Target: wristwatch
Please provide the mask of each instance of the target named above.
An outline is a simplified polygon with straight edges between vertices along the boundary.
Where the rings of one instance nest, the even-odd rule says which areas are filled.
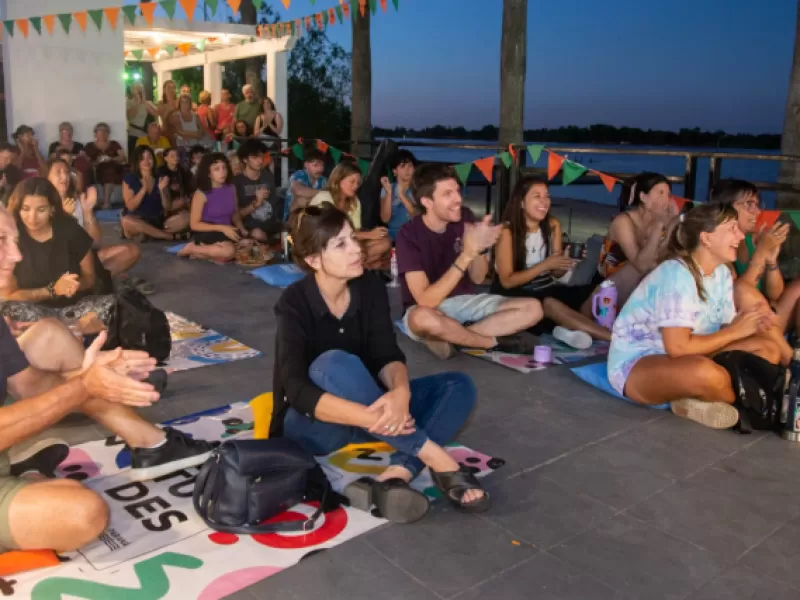
[[[55,298],[55,284],[56,283],[52,282],[46,286],[46,288],[50,296],[50,300]]]

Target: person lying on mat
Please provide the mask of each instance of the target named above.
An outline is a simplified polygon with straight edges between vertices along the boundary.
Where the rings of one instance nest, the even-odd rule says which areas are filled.
[[[140,482],[205,462],[213,448],[211,444],[193,439],[171,429],[162,430],[139,417],[134,408],[152,405],[160,397],[152,385],[143,381],[155,367],[155,361],[142,352],[116,350],[108,352],[99,351],[106,338],[102,333],[86,352],[67,328],[55,320],[41,321],[15,340],[5,322],[0,318],[0,395],[11,394],[16,402],[0,408],[0,424],[3,434],[0,438],[0,551],[19,549],[53,549],[60,552],[74,550],[92,541],[104,530],[108,522],[108,507],[99,495],[71,479],[37,481],[24,479],[9,457],[13,458],[15,447],[52,426],[71,412],[82,412],[123,439],[132,448],[130,478]],[[18,233],[14,219],[0,208],[0,286],[6,287],[16,264],[22,259],[16,242]]]
[[[95,245],[99,244],[102,236],[101,230],[94,213],[97,197],[96,187],[91,186],[88,191],[82,194],[77,193],[70,173],[68,164],[57,157],[47,162],[47,178],[59,193],[65,214],[73,217],[92,239]],[[140,258],[141,252],[136,244],[125,243],[96,248],[95,253],[102,267],[106,269],[112,278],[117,277],[130,270]]]
[[[236,192],[229,163],[223,153],[212,153],[204,156],[199,165],[196,180],[197,189],[191,203],[191,211],[190,224],[192,232],[192,240],[177,254],[180,256],[218,261],[232,261],[236,253],[236,243],[247,234],[238,210]]]
[[[155,156],[151,148],[144,146],[137,146],[131,160],[131,172],[125,175],[122,186],[124,205],[122,212],[121,223],[123,234],[128,240],[146,237],[161,240],[186,240],[186,233],[189,223],[188,213],[184,212],[173,214],[172,200],[167,191],[170,184],[170,179],[164,176],[155,179]]]
[[[364,270],[361,249],[351,220],[345,213],[328,204],[297,210],[292,216],[293,259],[309,275],[288,287],[276,305],[277,328],[272,433],[294,439],[316,455],[325,455],[351,443],[383,441],[395,448],[390,465],[371,487],[372,500],[385,518],[398,522],[414,522],[426,514],[428,499],[407,485],[426,466],[430,467],[435,484],[452,504],[468,513],[488,510],[489,498],[473,475],[460,467],[441,446],[452,440],[471,412],[476,401],[476,389],[470,377],[462,373],[442,373],[409,381],[404,355],[396,343],[385,284],[378,275]]]
[[[710,202],[730,206],[737,210],[739,226],[745,235],[744,244],[740,244],[735,262],[733,266],[736,277],[735,289],[737,294],[742,286],[750,286],[761,292],[773,307],[776,314],[780,330],[792,334],[796,337],[800,336],[800,312],[797,305],[800,300],[800,278],[786,285],[778,265],[778,257],[790,231],[790,225],[778,222],[759,231],[757,225],[761,209],[760,195],[756,186],[746,181],[729,179],[718,182],[712,190]]]
[[[625,182],[619,200],[620,214],[613,219],[606,237],[595,282],[597,286],[605,279],[611,279],[617,287],[618,310],[622,308],[630,295],[644,276],[658,265],[658,258],[671,228],[675,225],[678,212],[676,203],[671,199],[671,188],[668,179],[661,174],[645,172]],[[588,317],[592,318],[591,293],[581,307],[581,312]]]
[[[361,215],[361,203],[356,194],[361,184],[362,175],[358,166],[351,162],[347,161],[338,164],[331,173],[325,189],[316,194],[308,206],[315,206],[325,203],[332,204],[347,214],[355,228],[355,235],[362,247],[364,254],[364,266],[369,269],[387,269],[392,243],[386,227],[377,227],[371,230],[362,230]]]
[[[558,280],[574,268],[576,261],[563,253],[561,222],[550,214],[551,201],[546,181],[537,177],[524,176],[516,184],[504,213],[504,225],[496,249],[496,274],[491,289],[492,293],[505,296],[536,298],[542,302],[544,317],[557,325],[553,333],[556,338],[571,346],[584,349],[590,347],[593,339],[610,341],[612,333],[578,311],[593,290],[595,285],[573,286],[562,285]]]
[[[420,213],[401,228],[396,241],[397,262],[404,310],[403,322],[406,333],[415,341],[423,341],[438,358],[447,359],[453,355],[454,345],[471,348],[493,349],[514,354],[531,354],[537,339],[524,331],[542,320],[543,312],[539,299],[509,298],[492,294],[476,294],[474,286],[483,282],[488,272],[487,254],[496,243],[502,226],[491,224],[489,216],[477,222],[471,211],[463,205],[459,182],[451,166],[427,164],[416,168],[413,180],[413,191]]]
[[[731,206],[701,205],[684,214],[670,236],[665,260],[641,282],[623,308],[614,325],[608,360],[608,375],[610,383],[619,393],[640,404],[653,405],[669,403],[676,414],[714,428],[730,428],[738,422],[738,411],[732,406],[735,396],[729,373],[718,361],[721,353],[737,350],[753,354],[773,365],[778,364],[786,354],[786,343],[775,327],[776,319],[766,303],[749,301],[739,306],[738,315],[734,302],[733,278],[727,265],[735,260],[737,249],[744,237],[738,225],[738,215]]]

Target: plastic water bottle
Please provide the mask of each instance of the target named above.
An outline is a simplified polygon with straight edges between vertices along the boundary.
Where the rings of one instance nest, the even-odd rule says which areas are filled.
[[[391,254],[390,271],[391,277],[391,281],[387,285],[391,288],[395,288],[399,287],[398,274],[398,268],[395,249],[392,249]]]
[[[790,379],[788,389],[785,394],[782,409],[781,419],[785,426],[782,435],[784,439],[797,442],[800,441],[800,349],[795,349],[793,353],[793,358],[789,366]],[[784,418],[784,406],[786,410]]]
[[[592,312],[596,322],[600,325],[610,330],[613,326],[616,317],[617,295],[617,290],[614,282],[610,280],[606,280],[600,286],[600,290],[592,297]]]

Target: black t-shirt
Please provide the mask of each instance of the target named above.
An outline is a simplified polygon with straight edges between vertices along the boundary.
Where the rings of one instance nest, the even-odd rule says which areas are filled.
[[[234,177],[233,181],[236,188],[239,207],[243,208],[248,206],[256,200],[256,192],[261,187],[265,187],[270,191],[265,203],[249,216],[257,221],[266,222],[274,218],[282,218],[282,210],[279,210],[279,199],[276,191],[274,177],[272,173],[267,167],[261,170],[258,180],[251,179],[243,173]]]
[[[72,154],[75,155],[84,150],[84,145],[78,142],[73,141],[73,145],[71,151]],[[48,156],[54,154],[61,145],[59,141],[56,141],[50,144],[48,152]]]
[[[18,220],[18,227],[20,236],[19,243],[22,259],[15,267],[14,273],[19,289],[31,289],[44,288],[55,282],[67,272],[77,274],[81,273],[80,262],[92,248],[93,240],[85,230],[71,217],[56,217],[53,223],[53,234],[50,240],[41,243],[31,238],[22,223]],[[57,297],[42,303],[52,307],[62,307],[72,305],[81,297],[90,294],[88,290],[79,293],[71,298]]]
[[[7,392],[7,380],[26,369],[29,365],[27,360],[12,334],[6,324],[4,320],[0,318],[0,405],[5,400]]]
[[[193,192],[191,184],[191,174],[180,166],[175,170],[170,170],[165,164],[156,170],[156,185],[163,176],[169,178],[169,187],[171,198],[175,200],[186,197],[190,199]]]

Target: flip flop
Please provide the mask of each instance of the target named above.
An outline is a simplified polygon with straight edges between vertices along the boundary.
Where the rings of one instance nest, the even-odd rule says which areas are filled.
[[[429,471],[436,486],[457,510],[467,513],[478,513],[487,511],[491,505],[490,496],[481,486],[474,474],[462,467],[458,471],[450,472],[441,472]],[[482,490],[485,494],[479,499],[466,504],[461,501],[467,490]]]
[[[382,517],[394,523],[409,524],[420,520],[427,514],[430,504],[428,498],[422,493],[412,489],[406,481],[398,478],[389,479],[384,481],[377,481],[364,477],[350,484],[344,489],[344,494],[350,501],[350,505],[354,508],[367,511],[374,505]]]

